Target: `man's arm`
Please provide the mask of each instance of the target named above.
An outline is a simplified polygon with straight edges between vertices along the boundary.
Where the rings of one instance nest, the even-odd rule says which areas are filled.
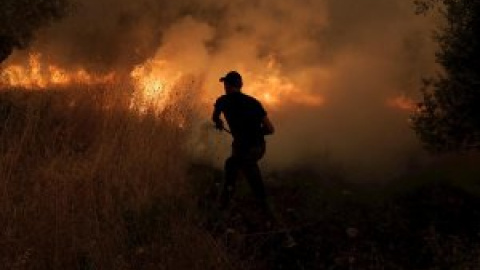
[[[224,128],[223,122],[220,117],[221,113],[221,110],[216,107],[218,106],[215,106],[212,116],[212,120],[215,124],[216,129],[221,130],[225,129]]]
[[[271,135],[273,134],[275,130],[273,125],[268,116],[265,116],[262,121],[262,126],[263,134],[266,135]]]

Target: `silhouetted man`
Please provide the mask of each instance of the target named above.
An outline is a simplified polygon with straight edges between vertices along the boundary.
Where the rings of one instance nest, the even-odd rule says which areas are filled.
[[[222,112],[227,122],[233,137],[232,150],[231,156],[225,161],[225,181],[221,196],[221,208],[224,209],[228,207],[231,198],[234,192],[236,179],[238,178],[240,172],[243,172],[255,195],[261,203],[264,210],[268,210],[264,185],[258,164],[257,163],[263,156],[265,152],[265,144],[264,135],[269,135],[274,133],[274,128],[268,117],[265,110],[259,101],[252,97],[241,92],[243,84],[241,75],[235,71],[231,71],[219,80],[224,83],[225,94],[218,98],[215,104],[212,118],[218,130],[225,130],[223,122],[220,118]]]

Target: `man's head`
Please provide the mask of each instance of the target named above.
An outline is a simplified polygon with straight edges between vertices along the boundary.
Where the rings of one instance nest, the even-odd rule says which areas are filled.
[[[227,94],[229,93],[236,92],[240,91],[243,85],[243,81],[241,75],[236,71],[229,71],[224,77],[220,78],[220,82],[224,82],[224,87]]]

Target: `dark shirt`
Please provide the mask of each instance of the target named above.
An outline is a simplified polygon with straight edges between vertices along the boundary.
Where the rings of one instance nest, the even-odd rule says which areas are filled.
[[[234,140],[233,144],[237,146],[244,147],[257,146],[265,142],[262,126],[262,122],[267,113],[259,101],[248,95],[239,92],[229,93],[218,98],[215,104],[215,110],[223,113],[232,133]]]

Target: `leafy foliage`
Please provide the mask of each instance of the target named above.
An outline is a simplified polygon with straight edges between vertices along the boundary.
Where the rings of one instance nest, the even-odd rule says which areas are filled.
[[[11,53],[14,48],[22,48],[28,45],[32,38],[36,30],[54,20],[64,16],[72,6],[70,0],[2,0],[0,3],[0,62],[4,61]]]
[[[413,127],[421,139],[430,150],[441,151],[476,150],[480,149],[480,17],[480,0],[421,0],[416,1],[418,13],[424,13],[432,9],[437,9],[444,19],[444,23],[435,33],[434,37],[439,47],[436,56],[437,63],[444,69],[431,78],[425,80],[423,92],[423,101],[419,104],[417,112],[412,117]]]

